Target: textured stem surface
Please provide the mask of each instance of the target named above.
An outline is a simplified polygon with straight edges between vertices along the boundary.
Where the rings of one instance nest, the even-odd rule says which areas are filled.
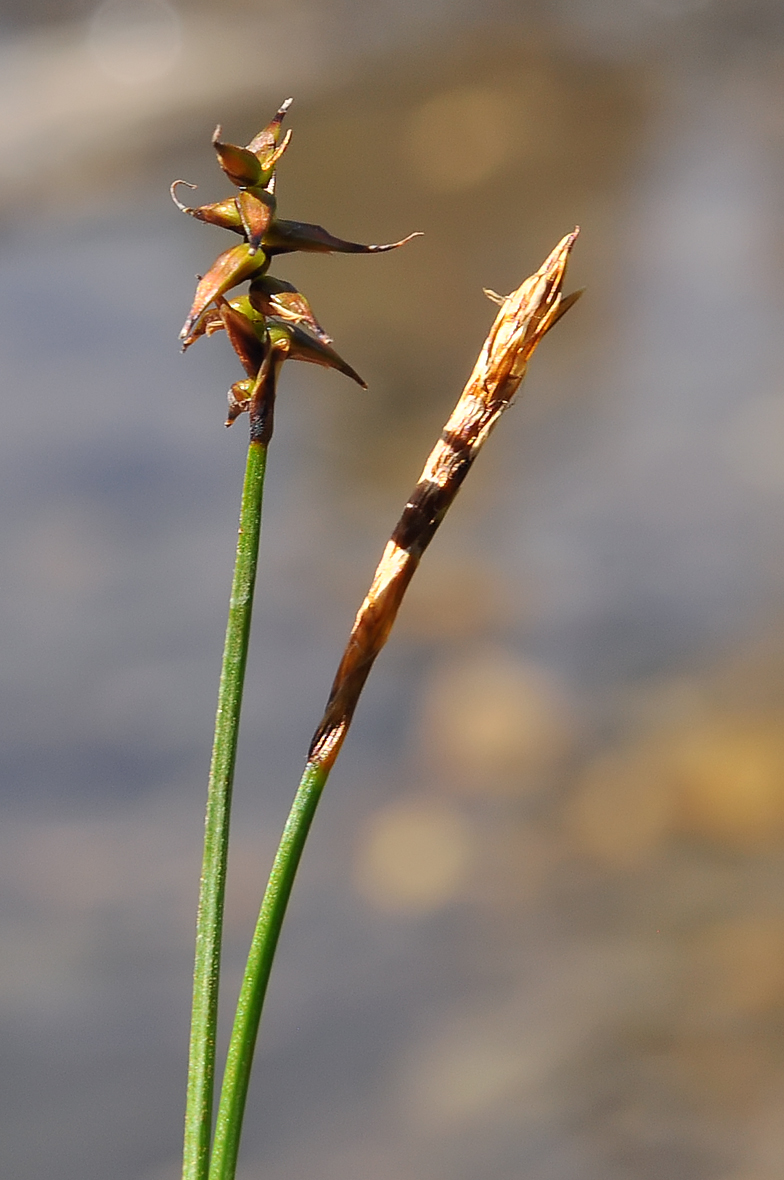
[[[245,1105],[260,1017],[280,931],[303,848],[320,796],[329,774],[329,767],[308,762],[286,823],[269,878],[247,961],[230,1042],[216,1125],[209,1180],[234,1180]]]
[[[348,730],[360,694],[375,659],[386,642],[404,594],[421,558],[490,432],[517,392],[530,358],[541,339],[574,302],[579,292],[563,297],[562,280],[578,230],[564,237],[537,272],[504,300],[468,382],[430,457],[383,555],[366,598],[357,615],[331,691],[326,710],[312,741],[306,767],[284,830],[265,893],[243,979],[222,1088],[209,1180],[234,1180],[246,1097],[262,1008],[283,918],[303,849],[321,793]]]
[[[218,993],[231,799],[258,556],[263,489],[267,450],[266,443],[250,442],[241,503],[237,549],[219,689],[205,823],[205,838],[197,923],[191,1032],[183,1160],[183,1180],[205,1180],[208,1173],[214,1085]]]

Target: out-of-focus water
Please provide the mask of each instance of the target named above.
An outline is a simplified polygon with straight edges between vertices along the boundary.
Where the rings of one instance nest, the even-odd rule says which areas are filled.
[[[275,272],[300,283],[341,351],[371,385],[368,394],[313,366],[286,367],[270,456],[258,601],[239,764],[227,922],[227,1022],[270,858],[348,630],[383,546],[494,315],[480,288],[512,289],[577,221],[582,227],[570,278],[589,291],[537,353],[520,404],[503,419],[426,558],[367,690],[312,833],[272,982],[247,1121],[241,1178],[513,1180],[774,1180],[784,1165],[784,828],[783,461],[781,16],[775,5],[586,3],[552,6],[291,6],[80,8],[55,27],[45,3],[8,16],[2,51],[0,521],[2,554],[0,709],[0,1174],[19,1180],[175,1180],[181,1132],[193,931],[205,782],[245,444],[243,421],[224,432],[225,390],[240,374],[224,339],[176,351],[194,280],[229,243],[223,234],[178,215],[165,189],[177,175],[198,182],[203,201],[225,195],[208,143],[215,123],[243,143],[291,92],[294,139],[279,173],[280,212],[358,239],[383,242],[420,228],[426,235],[387,257],[286,258]]]

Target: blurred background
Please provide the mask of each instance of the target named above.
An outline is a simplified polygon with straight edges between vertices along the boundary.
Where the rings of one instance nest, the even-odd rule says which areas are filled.
[[[166,190],[177,176],[199,184],[197,203],[229,195],[209,142],[215,124],[244,144],[291,94],[293,142],[279,170],[280,213],[361,241],[387,241],[424,230],[405,250],[379,257],[289,257],[274,270],[302,286],[339,349],[370,383],[366,394],[334,373],[292,364],[284,372],[268,474],[262,567],[237,781],[223,1004],[230,1014],[268,865],[354,614],[385,542],[495,315],[481,288],[507,292],[535,269],[564,232],[582,226],[567,285],[589,291],[537,353],[521,401],[502,421],[426,558],[366,692],[313,829],[272,981],[246,1124],[241,1180],[775,1180],[784,1167],[784,350],[780,325],[784,308],[784,10],[778,0],[300,0],[290,1],[4,0],[0,12],[1,689],[0,732],[0,1174],[19,1180],[177,1180],[183,1109],[193,932],[207,766],[246,440],[244,421],[224,431],[225,391],[241,372],[220,336],[179,355],[177,335],[199,274],[235,239],[178,214]]]

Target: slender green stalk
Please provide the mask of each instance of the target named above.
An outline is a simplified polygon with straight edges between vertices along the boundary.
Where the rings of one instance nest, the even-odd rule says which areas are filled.
[[[330,767],[308,761],[286,822],[267,885],[248,957],[231,1035],[217,1119],[208,1180],[234,1180],[247,1092],[261,1013],[281,927],[302,852]]]
[[[183,1160],[183,1180],[207,1180],[213,1103],[218,996],[231,798],[258,557],[263,490],[267,450],[266,442],[250,441],[240,511],[238,540],[219,690],[207,800],[204,849],[197,922],[192,1013]]]

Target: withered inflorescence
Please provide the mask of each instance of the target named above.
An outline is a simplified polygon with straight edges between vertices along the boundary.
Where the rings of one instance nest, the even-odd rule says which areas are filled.
[[[252,441],[267,443],[271,437],[276,380],[283,361],[292,358],[336,369],[366,388],[364,381],[333,349],[332,341],[316,319],[305,296],[290,283],[267,274],[273,256],[297,251],[376,254],[397,248],[418,235],[412,234],[398,242],[381,245],[365,245],[336,238],[318,225],[280,219],[276,212],[275,169],[291,138],[291,131],[281,138],[282,123],[292,100],[287,98],[268,125],[245,148],[223,142],[220,125],[212,138],[222,171],[239,190],[237,195],[216,203],[192,208],[178,201],[177,186],[196,187],[180,179],[171,185],[172,198],[182,211],[199,220],[233,231],[244,241],[220,254],[208,272],[199,280],[194,299],[180,335],[184,350],[200,337],[224,329],[248,376],[230,388],[227,427],[243,412],[249,411]],[[224,298],[227,291],[249,280],[248,294],[232,300]]]

